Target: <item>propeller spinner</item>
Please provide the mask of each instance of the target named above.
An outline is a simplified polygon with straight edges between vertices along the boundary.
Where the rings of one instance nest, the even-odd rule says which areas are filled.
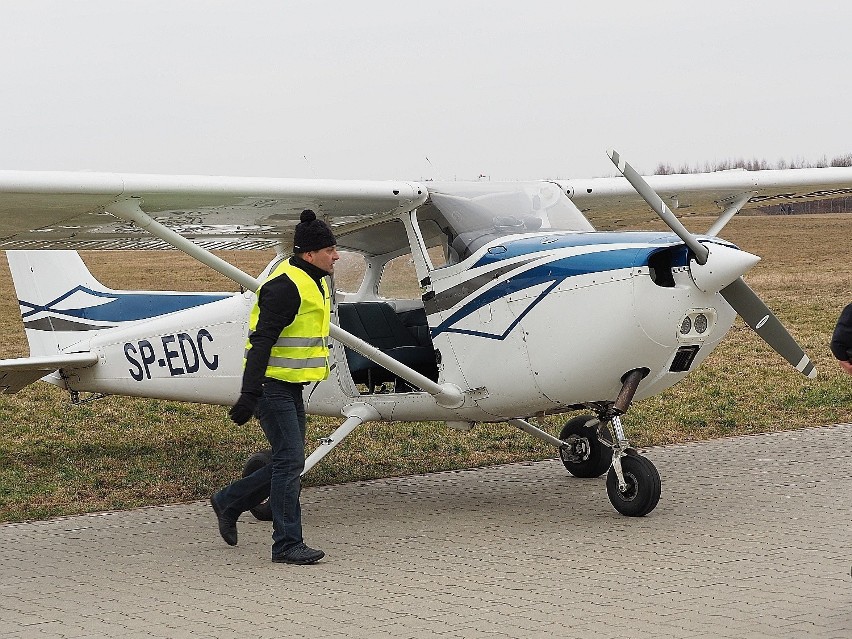
[[[661,198],[635,170],[614,151],[610,150],[607,154],[618,169],[637,192],[693,253],[695,257],[690,266],[693,279],[698,287],[706,292],[716,289],[750,327],[771,347],[800,372],[810,378],[816,377],[817,371],[807,355],[776,317],[753,290],[745,282],[741,276],[760,259],[746,252],[720,245],[706,246],[690,233],[668,208]]]

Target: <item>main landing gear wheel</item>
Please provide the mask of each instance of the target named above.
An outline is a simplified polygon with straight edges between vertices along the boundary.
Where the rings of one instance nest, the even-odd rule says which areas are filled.
[[[249,458],[244,466],[242,473],[242,478],[250,475],[261,468],[271,463],[272,459],[271,455],[272,453],[271,448],[257,452]],[[271,510],[268,499],[249,510],[255,518],[262,521],[272,521]]]
[[[599,430],[597,426],[600,422],[592,415],[581,415],[570,420],[565,424],[560,433],[559,438],[564,441],[569,442],[559,450],[560,456],[566,469],[575,477],[586,478],[594,478],[603,475],[611,467],[612,459],[612,442],[608,429]],[[593,425],[586,426],[590,421]]]
[[[661,482],[659,474],[655,466],[646,458],[640,455],[632,449],[628,449],[620,459],[623,476],[626,485],[624,491],[620,490],[617,476],[614,469],[610,469],[606,482],[607,492],[610,500],[615,509],[620,513],[627,516],[640,517],[650,513],[656,506],[659,500],[661,492]]]

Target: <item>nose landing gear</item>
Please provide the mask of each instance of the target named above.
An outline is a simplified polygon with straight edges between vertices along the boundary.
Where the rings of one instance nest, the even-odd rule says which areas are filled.
[[[623,515],[638,517],[648,514],[657,506],[661,492],[661,482],[659,474],[652,462],[631,448],[624,434],[620,418],[628,409],[639,383],[648,372],[644,368],[629,371],[622,379],[622,389],[614,402],[599,402],[586,405],[598,415],[584,415],[573,419],[566,423],[559,435],[564,444],[560,449],[560,455],[567,470],[576,477],[597,477],[608,471],[606,483],[608,496],[614,508]]]
[[[606,482],[608,496],[615,509],[620,513],[627,516],[641,517],[652,511],[656,506],[659,500],[661,492],[661,481],[658,471],[651,461],[640,455],[631,447],[622,452],[620,458],[613,450],[613,458],[612,467],[609,471]]]

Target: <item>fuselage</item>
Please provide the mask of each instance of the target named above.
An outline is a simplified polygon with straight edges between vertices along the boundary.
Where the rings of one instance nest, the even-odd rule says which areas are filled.
[[[369,403],[387,420],[435,419],[440,420],[495,421],[547,412],[557,412],[589,402],[612,400],[618,392],[623,374],[638,367],[649,370],[636,397],[651,396],[677,383],[714,349],[733,323],[735,313],[718,293],[702,293],[690,278],[687,250],[674,235],[662,233],[551,232],[508,235],[488,242],[462,262],[431,271],[430,290],[422,302],[437,363],[437,381],[453,383],[466,392],[465,404],[454,411],[438,406],[429,394],[413,391],[372,393],[354,383],[342,345],[333,344],[330,379],[306,389],[310,413],[339,416],[344,407],[354,402]],[[99,365],[79,370],[68,380],[54,376],[51,381],[77,390],[227,405],[237,400],[252,293],[226,295],[208,303],[91,333],[65,351],[90,350],[99,354]],[[336,304],[335,319],[347,302]]]

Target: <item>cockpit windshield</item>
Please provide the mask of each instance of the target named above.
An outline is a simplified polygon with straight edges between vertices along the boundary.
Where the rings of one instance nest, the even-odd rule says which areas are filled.
[[[556,184],[546,182],[498,184],[488,182],[480,184],[462,183],[429,184],[430,203],[418,210],[417,218],[426,246],[443,245],[447,265],[462,261],[488,242],[509,235],[555,231],[593,231],[592,226]]]

